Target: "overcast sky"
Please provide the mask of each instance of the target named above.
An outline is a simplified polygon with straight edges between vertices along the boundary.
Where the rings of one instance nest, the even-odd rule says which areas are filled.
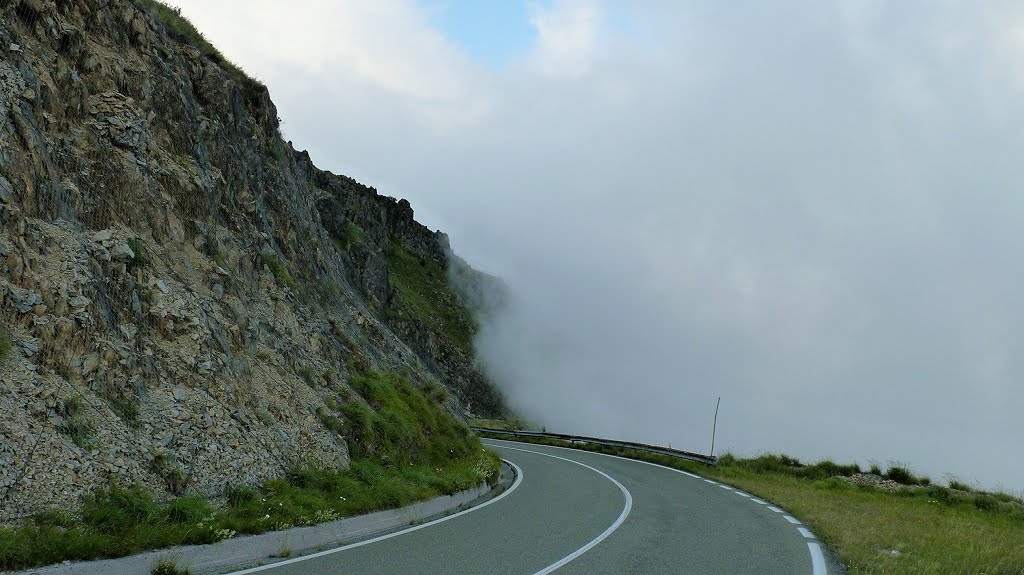
[[[618,2],[598,0],[515,1],[365,0],[179,0],[175,2],[226,55],[269,85],[289,138],[323,168],[350,175],[388,195],[410,199],[420,221],[449,233],[456,251],[478,267],[504,277],[514,298],[508,311],[488,324],[477,344],[488,368],[517,408],[550,430],[617,437],[708,451],[715,399],[723,397],[716,451],[792,453],[803,458],[906,463],[938,480],[947,472],[987,486],[1024,490],[1024,466],[1018,457],[1024,432],[1024,6],[1014,1],[859,0]]]

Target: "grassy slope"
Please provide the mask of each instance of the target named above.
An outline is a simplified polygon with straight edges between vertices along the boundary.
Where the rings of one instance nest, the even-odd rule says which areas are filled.
[[[116,487],[93,494],[74,515],[57,510],[35,516],[28,524],[16,529],[0,529],[0,570],[25,568],[62,561],[112,557],[181,544],[212,543],[241,533],[256,533],[318,523],[376,510],[396,507],[469,488],[485,480],[493,484],[499,477],[500,459],[483,448],[478,439],[439,406],[432,390],[420,390],[399,374],[370,372],[352,379],[350,383],[361,394],[337,405],[338,415],[320,414],[326,426],[346,435],[354,459],[349,471],[295,467],[283,477],[256,488],[239,486],[227,491],[227,504],[217,508],[201,497],[185,497],[161,503],[140,487]]]
[[[432,261],[420,259],[395,243],[387,255],[390,282],[398,288],[399,301],[394,312],[419,318],[471,357],[473,353],[472,341],[476,328],[475,323],[451,285],[445,268]]]
[[[920,575],[953,574],[1024,575],[1024,510],[1019,501],[1001,494],[962,493],[936,486],[892,493],[853,486],[843,481],[827,478],[834,474],[849,474],[850,467],[825,462],[811,466],[801,465],[792,458],[772,456],[743,460],[730,457],[721,457],[719,466],[709,467],[669,457],[628,450],[585,445],[585,449],[645,460],[689,471],[733,485],[781,506],[808,525],[840,558],[849,569],[849,575]],[[520,441],[569,446],[565,442],[519,438]]]

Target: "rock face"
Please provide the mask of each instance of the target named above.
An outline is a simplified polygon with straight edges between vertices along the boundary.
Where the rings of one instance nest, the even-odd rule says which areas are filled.
[[[349,393],[348,378],[362,370],[404,370],[420,385],[443,384],[452,389],[451,411],[501,412],[501,398],[474,364],[471,347],[473,298],[455,291],[445,272],[453,261],[461,278],[478,274],[449,253],[447,237],[416,222],[410,203],[383,196],[349,178],[322,171],[279,136],[277,113],[266,89],[166,27],[146,7],[127,0],[0,0],[0,328],[9,331],[13,349],[0,364],[0,521],[8,521],[45,508],[74,506],[82,494],[111,481],[141,484],[170,493],[222,494],[226,486],[278,477],[289,465],[348,466],[347,439],[323,425],[317,414],[340,392]],[[434,284],[415,284],[419,272],[417,262]]]

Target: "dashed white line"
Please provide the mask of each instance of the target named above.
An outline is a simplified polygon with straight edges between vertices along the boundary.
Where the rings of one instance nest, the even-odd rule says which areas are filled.
[[[815,537],[809,530],[804,527],[798,527],[798,531],[806,538],[811,539],[815,539]]]
[[[719,487],[731,491],[735,491],[735,489],[727,485],[721,484],[719,484]]]
[[[784,515],[784,519],[788,521],[790,523],[796,525],[800,525],[800,521],[793,517],[789,515]]]
[[[778,508],[779,507],[769,505],[768,508],[769,509],[774,512],[779,513],[784,513],[782,509]]]
[[[760,499],[752,497],[751,500],[753,502],[760,505],[767,505],[767,502],[764,501]]]
[[[510,447],[505,446],[505,449],[535,454],[572,463],[594,471],[609,480],[619,488],[625,499],[624,507],[616,521],[597,537],[567,556],[537,572],[533,575],[546,575],[551,573],[582,555],[608,537],[621,526],[628,516],[632,507],[632,496],[625,486],[605,472],[575,460],[537,451]]]
[[[737,489],[736,493],[742,497],[747,498],[752,498],[752,496],[744,492],[738,491]]]

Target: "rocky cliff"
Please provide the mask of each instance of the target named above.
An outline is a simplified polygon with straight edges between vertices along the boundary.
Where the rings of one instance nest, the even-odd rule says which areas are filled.
[[[0,455],[0,521],[47,507],[72,505],[87,491],[110,482],[139,483],[164,492],[217,495],[228,485],[257,482],[280,475],[290,464],[347,467],[350,437],[335,422],[345,413],[338,401],[362,401],[347,383],[351,375],[371,371],[399,371],[457,411],[501,412],[501,398],[473,362],[473,297],[454,290],[449,269],[453,261],[459,277],[483,278],[450,253],[446,236],[416,223],[410,203],[385,196],[348,178],[317,169],[308,156],[280,138],[278,115],[265,87],[243,75],[168,8],[147,0],[0,0]]]

